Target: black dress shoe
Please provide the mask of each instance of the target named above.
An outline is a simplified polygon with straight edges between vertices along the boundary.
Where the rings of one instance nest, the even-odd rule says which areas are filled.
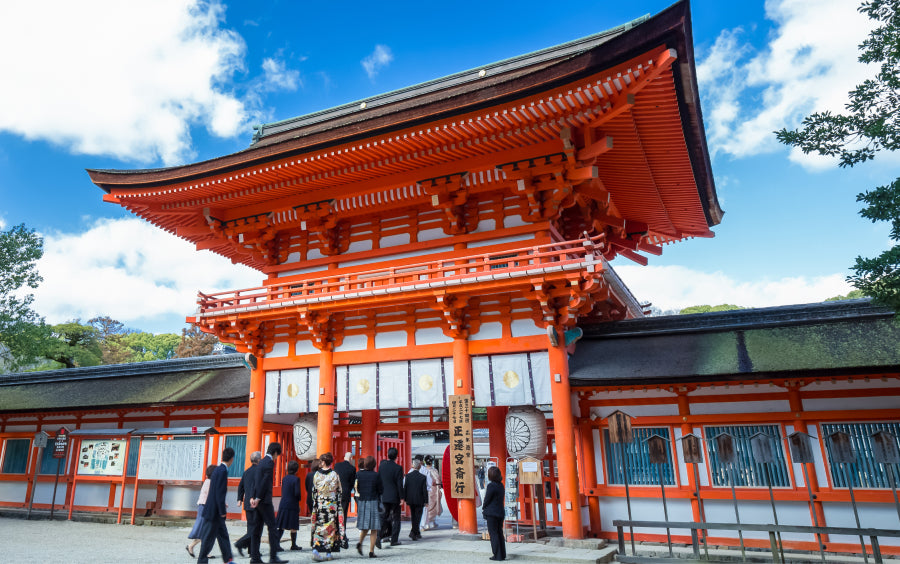
[[[399,541],[391,541],[390,546],[397,546],[403,544]]]
[[[376,540],[376,544],[375,545],[378,549],[382,549],[382,542],[380,538]]]
[[[270,558],[269,563],[274,564],[285,564],[289,562],[288,560],[285,560],[278,557],[276,553],[270,556]]]
[[[241,557],[244,557],[244,553],[242,548],[236,544],[233,545]]]
[[[250,563],[251,564],[264,564],[264,562],[260,559],[251,558]]]

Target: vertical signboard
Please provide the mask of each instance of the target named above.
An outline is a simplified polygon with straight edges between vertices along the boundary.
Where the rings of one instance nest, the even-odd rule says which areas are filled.
[[[473,467],[474,469],[474,459],[472,429],[472,395],[450,395],[449,400],[449,416],[451,488],[453,497],[459,499],[471,499],[475,497]]]

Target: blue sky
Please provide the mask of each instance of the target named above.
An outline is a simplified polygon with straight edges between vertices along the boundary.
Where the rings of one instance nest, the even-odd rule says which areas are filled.
[[[84,0],[80,2],[3,3],[0,12],[0,70],[0,225],[26,224],[45,236],[45,256],[39,265],[45,281],[36,292],[35,308],[52,323],[107,314],[138,330],[178,333],[193,310],[196,292],[256,286],[263,277],[143,224],[116,206],[101,202],[102,191],[90,182],[84,168],[151,168],[207,159],[247,148],[254,124],[287,119],[579,38],[665,9],[669,0],[584,3],[560,9],[533,1],[428,3],[233,2]],[[858,216],[857,192],[892,181],[898,163],[883,157],[856,169],[842,170],[827,161],[797,154],[775,142],[772,130],[792,126],[813,109],[841,109],[849,88],[873,72],[856,62],[857,48],[871,26],[851,0],[783,0],[731,2],[696,0],[692,3],[693,29],[703,112],[720,202],[726,213],[714,239],[697,239],[669,246],[645,268],[620,258],[613,263],[638,298],[665,310],[706,303],[731,303],[754,307],[818,301],[850,290],[844,279],[856,255],[874,255],[889,246],[888,226],[871,224]]]

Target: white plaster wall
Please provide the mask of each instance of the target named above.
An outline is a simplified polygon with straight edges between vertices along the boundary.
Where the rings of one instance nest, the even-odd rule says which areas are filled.
[[[165,486],[163,493],[162,506],[162,510],[172,510],[185,511],[196,510],[196,503],[202,483],[195,487],[185,486]],[[228,502],[229,506],[234,507],[233,503]]]
[[[604,473],[605,471],[605,463],[601,446],[602,445],[601,436],[601,429],[593,429],[592,433],[594,444],[594,451],[596,474],[596,483],[601,484],[605,483]]]
[[[373,249],[372,239],[363,239],[365,240],[354,241],[349,244],[347,254],[351,253],[368,251]]]
[[[375,348],[379,349],[399,347],[406,347],[408,343],[408,333],[405,331],[392,331],[388,332],[378,332],[375,336]]]
[[[600,497],[601,530],[612,532],[616,531],[613,521],[619,519],[628,520],[628,509],[625,497]],[[651,498],[631,498],[631,504],[632,520],[657,521],[663,521],[663,508],[661,496],[657,499]],[[669,499],[667,493],[667,507],[670,521],[693,521],[690,501],[685,499]],[[651,534],[666,535],[666,528],[635,528],[635,534]],[[690,536],[690,531],[686,529],[671,529],[672,535]]]
[[[108,502],[110,487],[109,483],[100,483],[80,482],[75,485],[74,500],[74,505],[101,507],[106,507]],[[154,497],[151,499],[155,499],[155,487],[154,490]]]
[[[10,433],[15,432],[31,431],[35,431],[35,424],[27,424],[25,425],[8,425],[5,427],[5,431]]]
[[[310,267],[281,272],[277,274],[277,277],[281,278],[304,274],[307,274],[317,272],[322,272],[327,270],[327,265],[321,265],[323,266]],[[299,261],[299,253],[292,253],[287,263]]]
[[[401,245],[405,245],[410,243],[410,237],[408,233],[401,233],[380,238],[379,243],[379,248],[387,248]]]
[[[430,255],[436,255],[449,252],[453,250],[453,246],[440,247],[387,255],[378,256],[365,259],[353,260],[339,263],[339,267],[345,267],[362,265],[385,262],[399,259]],[[436,260],[433,258],[430,260]]]
[[[422,230],[418,231],[417,240],[421,242],[435,240],[447,237],[442,228],[431,228],[433,229]]]
[[[276,342],[273,347],[272,351],[264,356],[267,358],[277,358],[284,357],[288,356],[290,344],[287,342]]]
[[[415,345],[421,345],[450,343],[454,340],[444,334],[441,328],[424,328],[415,330]]]
[[[39,482],[35,488],[34,499],[35,504],[52,504],[54,482]],[[65,481],[65,477],[61,475],[59,483],[57,488],[55,501],[58,506],[62,505],[66,499],[67,485]]]
[[[156,501],[156,486],[142,486],[138,489],[137,500],[134,505],[136,514],[143,515],[146,510],[146,503]],[[124,492],[123,507],[126,510],[130,510],[132,506],[134,493],[133,486],[127,485]],[[76,491],[76,496],[81,488],[80,484]],[[116,497],[116,503],[118,503],[118,494]],[[105,506],[105,499],[102,505]]]
[[[761,397],[758,401],[727,402],[717,403],[699,403],[691,404],[690,408],[693,415],[751,413],[783,413],[790,412],[790,406],[788,400],[770,400]]]
[[[803,400],[803,407],[804,411],[858,410],[893,409],[897,409],[898,401],[896,396],[885,396],[883,397],[834,398],[806,399]]]
[[[295,355],[303,355],[318,354],[318,351],[311,341],[305,340],[298,340],[295,345]]]
[[[344,337],[342,344],[334,349],[337,352],[353,351],[366,350],[368,346],[368,335],[349,335]],[[376,342],[377,344],[377,337]]]
[[[546,330],[536,326],[533,320],[529,319],[518,319],[511,322],[511,332],[513,337],[519,337],[546,334]]]
[[[471,242],[467,244],[467,248],[475,248],[519,241],[532,241],[535,237],[530,233],[513,236],[476,241]]]
[[[896,507],[892,504],[861,503],[857,501],[857,506],[861,527],[866,528],[897,529],[898,517]],[[823,503],[823,508],[828,526],[839,527],[856,527],[852,505],[848,503]],[[831,543],[838,543],[859,544],[859,536],[838,535],[831,535]],[[900,539],[895,538],[879,537],[879,543],[883,545],[900,546]],[[865,542],[869,542],[867,536]]]
[[[521,215],[505,215],[503,222],[503,227],[508,228],[521,226],[526,225],[526,222],[522,219]]]
[[[496,229],[496,222],[492,219],[486,219],[480,221],[474,231],[471,232],[476,233],[481,233],[494,230]]]
[[[773,515],[769,501],[755,501],[739,500],[738,505],[741,523],[747,523],[762,524],[773,523]],[[704,506],[707,522],[714,523],[736,523],[733,502],[730,498],[726,500],[710,500],[704,499]],[[710,536],[738,539],[737,531],[710,530]],[[762,532],[745,531],[743,537],[747,538],[768,540],[768,533]],[[730,488],[720,488],[726,492],[730,492]],[[801,523],[806,524],[808,517]]]
[[[222,419],[221,427],[227,427],[246,426],[247,421],[246,414],[243,418],[227,419]]]
[[[478,332],[469,336],[469,340],[479,340],[498,339],[502,337],[502,324],[499,322],[493,322],[481,324]]]
[[[27,486],[26,482],[14,482],[0,481],[0,501],[9,502],[26,502],[26,497]]]
[[[307,253],[307,260],[311,260],[321,258],[325,257],[324,256],[319,250],[318,248],[310,248]]]
[[[651,416],[678,415],[678,409],[676,405],[646,405],[642,406],[632,405],[623,407],[619,406],[611,406],[593,407],[590,409],[592,415],[596,415],[600,418],[605,418],[617,410],[622,411],[633,417]],[[640,421],[634,421],[633,425],[640,425]]]

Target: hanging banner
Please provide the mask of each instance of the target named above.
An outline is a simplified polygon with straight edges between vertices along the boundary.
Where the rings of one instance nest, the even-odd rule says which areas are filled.
[[[450,442],[449,449],[451,468],[451,488],[452,496],[457,499],[471,499],[475,497],[474,486],[475,482],[472,429],[472,395],[450,395],[449,400],[449,426]]]
[[[115,476],[122,476],[125,466],[125,449],[126,441],[122,440],[82,440],[77,467],[77,474],[82,475]]]

